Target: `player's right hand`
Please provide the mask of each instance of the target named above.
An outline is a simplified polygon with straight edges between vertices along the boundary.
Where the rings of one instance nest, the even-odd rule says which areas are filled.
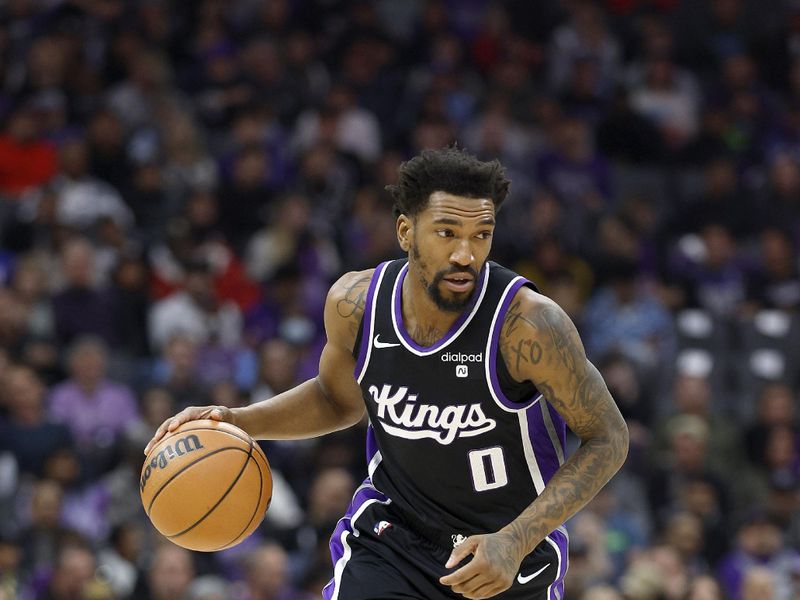
[[[197,407],[191,406],[184,409],[175,415],[165,420],[159,427],[144,449],[144,454],[148,455],[150,451],[164,436],[178,428],[182,424],[192,420],[207,419],[226,422],[234,424],[233,413],[229,408],[222,406],[213,406]]]

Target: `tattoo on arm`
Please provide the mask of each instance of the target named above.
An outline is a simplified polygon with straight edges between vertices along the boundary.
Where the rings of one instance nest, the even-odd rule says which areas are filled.
[[[336,302],[336,308],[337,314],[343,318],[348,320],[351,334],[355,337],[357,335],[359,326],[365,309],[367,294],[371,277],[366,276],[356,278],[344,286],[344,296]]]
[[[582,445],[557,472],[534,503],[504,529],[516,542],[516,548],[527,553],[556,527],[580,510],[607,482],[625,461],[628,444],[627,428],[599,372],[586,358],[583,346],[573,324],[562,310],[549,302],[537,302],[527,307],[518,299],[508,310],[500,343],[500,350],[515,378],[531,380],[542,394],[565,419],[570,427],[582,440]]]
[[[532,321],[526,318],[522,311],[522,302],[520,299],[516,299],[509,308],[506,315],[504,325],[504,335],[506,338],[513,336],[524,323],[536,328],[536,324]]]
[[[516,558],[515,553],[515,539],[513,533],[505,531],[501,531],[490,538],[484,543],[483,550],[490,564],[502,565],[510,574],[515,574],[519,566],[519,562]]]
[[[542,344],[531,336],[521,335],[526,327],[538,330],[537,324],[523,313],[521,300],[517,299],[508,310],[499,343],[502,356],[507,360],[511,361],[512,374],[522,379],[519,375],[524,369],[526,364],[538,365],[543,357]]]
[[[521,339],[516,342],[516,345],[509,345],[509,351],[514,356],[515,364],[515,372],[521,371],[522,363],[527,362],[533,364],[538,364],[542,357],[542,349],[540,344],[536,341],[528,339]]]

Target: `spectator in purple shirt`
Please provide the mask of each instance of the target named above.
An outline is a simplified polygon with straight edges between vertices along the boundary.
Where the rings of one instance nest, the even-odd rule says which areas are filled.
[[[587,123],[575,118],[566,118],[554,128],[550,149],[538,158],[536,167],[538,183],[554,194],[564,207],[569,233],[578,234],[587,230],[593,216],[598,215],[607,206],[612,194],[612,184],[609,166],[605,159],[595,152]]]
[[[590,198],[599,196],[598,202],[603,198],[609,198],[611,194],[611,176],[608,165],[604,158],[597,154],[593,146],[589,128],[584,122],[576,118],[565,118],[555,129],[552,141],[552,148],[538,159],[538,175],[541,183],[553,192],[568,205],[582,203],[591,206]]]
[[[736,546],[721,562],[718,568],[718,578],[722,583],[730,600],[741,600],[745,598],[743,584],[748,570],[758,566],[766,567],[774,572],[775,578],[775,588],[773,598],[777,600],[788,600],[793,597],[791,593],[791,573],[798,556],[797,550],[786,547],[782,539],[781,531],[775,523],[771,521],[763,510],[753,509],[743,520],[736,534]]]
[[[107,379],[107,348],[99,338],[83,337],[75,342],[68,354],[69,379],[54,387],[50,399],[50,414],[54,419],[67,425],[76,439],[79,454],[92,474],[112,466],[115,459],[116,445],[127,428],[138,420],[138,410],[135,398],[129,388]]]
[[[100,337],[107,343],[111,344],[115,342],[115,317],[116,309],[111,291],[98,286],[94,247],[84,238],[75,238],[66,242],[61,253],[63,272],[66,279],[65,288],[53,298],[53,306],[56,335],[59,343],[64,346],[68,345],[81,335],[92,334]]]
[[[684,264],[675,269],[683,291],[687,306],[703,308],[717,316],[726,317],[735,316],[746,298],[746,266],[740,255],[740,250],[729,227],[723,222],[712,222],[705,225],[699,232],[699,252],[695,253],[691,250],[686,254],[687,244],[682,248]]]

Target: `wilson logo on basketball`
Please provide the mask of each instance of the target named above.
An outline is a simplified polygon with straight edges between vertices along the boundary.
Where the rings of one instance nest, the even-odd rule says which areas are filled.
[[[168,445],[151,459],[150,463],[145,467],[140,484],[140,492],[144,490],[148,480],[155,469],[163,469],[168,465],[170,461],[176,458],[203,448],[203,447],[197,435],[192,434],[179,439],[173,444]]]

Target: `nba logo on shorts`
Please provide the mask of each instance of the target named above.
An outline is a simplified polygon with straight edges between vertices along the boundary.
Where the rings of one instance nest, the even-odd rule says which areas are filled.
[[[383,532],[392,527],[392,524],[386,521],[380,521],[375,525],[373,529],[376,534],[380,536]]]
[[[456,376],[459,378],[464,378],[468,377],[468,366],[466,365],[457,365],[456,368]]]

